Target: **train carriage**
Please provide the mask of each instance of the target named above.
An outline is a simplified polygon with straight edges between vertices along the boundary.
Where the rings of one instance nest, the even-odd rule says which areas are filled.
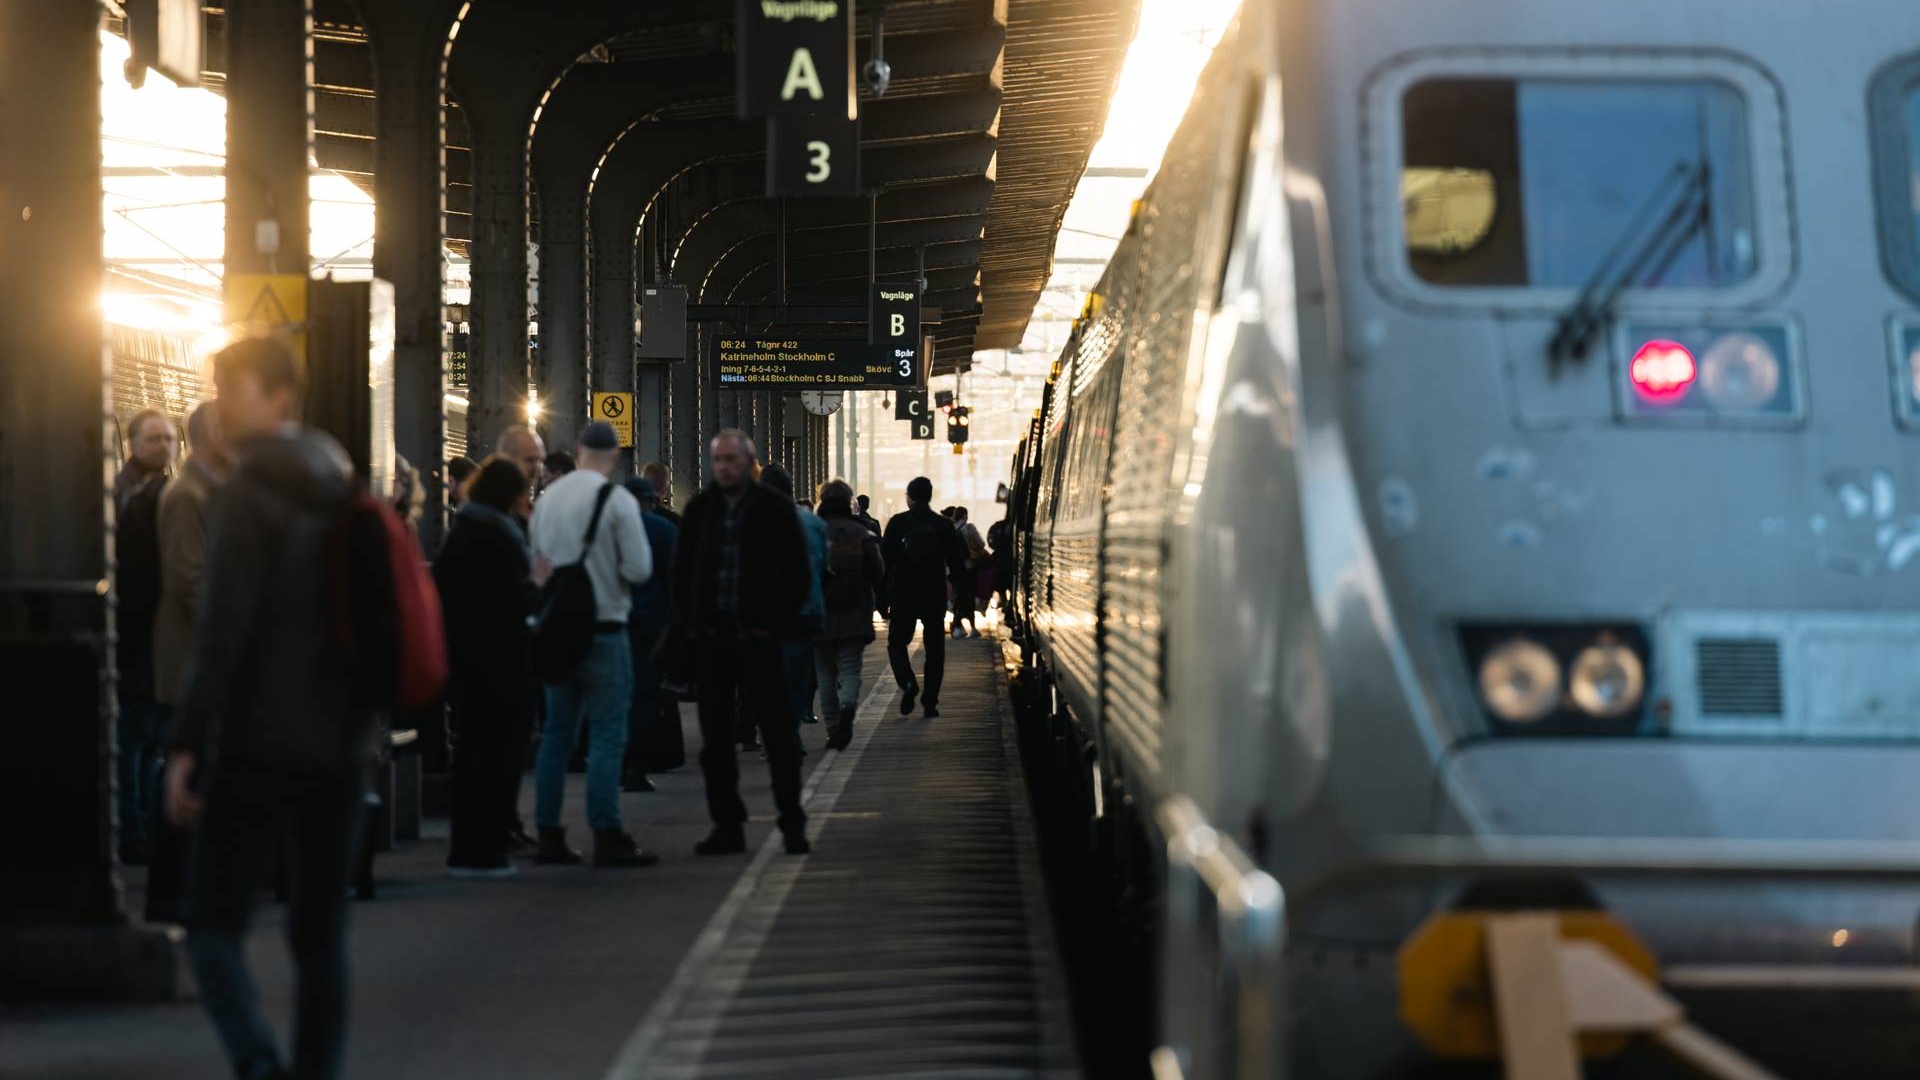
[[[1109,848],[1138,887],[1162,896],[1164,1061],[1200,1076],[1262,1053],[1306,1076],[1385,1075],[1434,1051],[1394,1019],[1408,986],[1395,954],[1435,911],[1493,894],[1516,906],[1595,904],[1639,939],[1709,1017],[1715,967],[1764,965],[1802,983],[1842,963],[1896,973],[1914,966],[1920,886],[1920,458],[1920,9],[1890,0],[1732,4],[1723,0],[1250,2],[1208,69],[1164,162],[1059,364],[1028,465],[1021,607],[1033,671],[1049,684],[1103,835],[1133,834],[1165,858],[1130,860],[1125,842]],[[1913,1015],[1893,1026],[1904,1052],[1848,1029],[1846,1059],[1757,1009],[1737,1033],[1763,1058],[1869,1075],[1886,1061],[1911,1062]],[[1208,1019],[1249,1004],[1276,1017],[1272,1032]]]

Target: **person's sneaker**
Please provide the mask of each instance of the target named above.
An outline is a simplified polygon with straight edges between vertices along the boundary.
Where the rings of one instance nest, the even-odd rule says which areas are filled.
[[[763,745],[757,738],[740,742],[740,748],[742,752],[757,751],[764,751]]]
[[[650,866],[659,862],[659,855],[641,849],[630,835],[619,829],[607,830],[596,830],[593,865],[598,868],[629,868]]]
[[[924,711],[924,717],[929,720],[937,718],[941,715],[936,705],[932,702],[927,702]]]
[[[743,829],[737,828],[716,827],[707,838],[696,844],[695,854],[705,856],[737,854],[746,852],[746,842]]]
[[[485,879],[494,880],[515,877],[519,870],[503,858],[500,863],[491,865],[448,864],[447,871],[449,877],[465,879]]]
[[[556,828],[541,827],[539,831],[538,849],[534,857],[535,862],[544,865],[579,865],[583,860],[582,853],[567,846],[564,827]]]
[[[810,713],[803,718],[802,723],[808,725],[820,724],[820,719],[815,715]]]
[[[919,691],[917,684],[903,688],[903,694],[900,705],[899,711],[902,716],[909,715],[913,710]]]
[[[622,790],[628,793],[648,793],[656,791],[656,787],[650,780],[645,773],[639,770],[634,770],[627,773],[623,781]]]
[[[809,854],[811,850],[811,845],[805,833],[804,827],[793,829],[783,829],[784,848],[788,855],[802,855]]]
[[[951,630],[951,636],[955,639],[959,639],[965,636],[962,627],[957,621]]]

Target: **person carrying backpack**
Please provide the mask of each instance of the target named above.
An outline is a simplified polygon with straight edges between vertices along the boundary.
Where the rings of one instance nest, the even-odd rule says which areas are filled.
[[[376,710],[417,704],[407,694],[437,693],[431,657],[398,643],[414,635],[428,651],[440,644],[437,599],[431,625],[414,620],[432,592],[419,554],[386,547],[399,525],[390,510],[358,489],[346,452],[328,435],[301,428],[297,362],[283,346],[268,338],[233,343],[212,358],[219,422],[239,462],[211,518],[200,611],[166,771],[166,811],[177,827],[195,827],[187,875],[188,950],[203,1001],[237,1076],[335,1077],[343,1056],[349,1002],[345,899],[360,837],[366,776],[375,754]],[[270,882],[281,851],[292,873],[287,930],[297,971],[292,1070],[262,1012],[243,942],[258,894]],[[377,610],[384,632],[374,636],[365,618]],[[354,603],[363,594],[378,594],[378,609]]]
[[[653,572],[651,549],[635,497],[609,479],[620,455],[618,440],[610,424],[596,422],[586,425],[580,437],[577,469],[550,483],[536,505],[529,532],[536,563],[543,558],[553,568],[542,595],[533,638],[534,666],[546,684],[546,715],[535,769],[538,863],[576,865],[583,857],[567,845],[561,814],[567,771],[583,714],[588,731],[587,810],[595,841],[593,860],[596,867],[652,866],[659,856],[640,849],[622,826],[619,799],[634,678],[628,631],[632,603],[631,586],[647,583]]]
[[[813,645],[821,708],[829,728],[828,749],[844,749],[850,742],[861,692],[861,668],[865,647],[874,640],[873,621],[876,591],[885,586],[885,567],[878,538],[862,523],[854,508],[852,488],[837,478],[820,487],[818,516],[826,523],[828,547],[822,578],[825,612],[822,628]]]
[[[885,528],[882,548],[890,600],[888,651],[893,674],[903,693],[899,713],[911,714],[918,696],[923,701],[926,718],[938,717],[937,704],[944,674],[945,622],[949,581],[958,582],[965,573],[966,552],[953,522],[930,509],[932,486],[930,479],[917,476],[907,487],[909,510],[893,516]],[[925,685],[915,679],[909,654],[916,627],[924,627]]]

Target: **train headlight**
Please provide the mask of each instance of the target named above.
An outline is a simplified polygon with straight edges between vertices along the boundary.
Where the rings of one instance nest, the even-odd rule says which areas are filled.
[[[1753,333],[1735,332],[1720,336],[1702,355],[1700,385],[1709,401],[1721,410],[1756,410],[1772,402],[1778,392],[1782,371],[1780,358],[1766,341]]]
[[[1538,643],[1523,638],[1506,642],[1492,649],[1481,662],[1478,675],[1482,698],[1489,712],[1505,723],[1528,724],[1544,719],[1558,708],[1561,698],[1561,667],[1553,653]]]
[[[1644,666],[1636,653],[1625,645],[1604,638],[1580,652],[1574,659],[1569,676],[1569,693],[1576,707],[1589,716],[1601,719],[1618,719],[1633,713],[1640,707],[1646,684]]]

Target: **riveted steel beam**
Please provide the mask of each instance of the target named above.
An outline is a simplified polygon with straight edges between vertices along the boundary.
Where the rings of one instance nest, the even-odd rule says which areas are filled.
[[[529,150],[542,103],[579,58],[595,46],[642,28],[724,21],[732,12],[732,0],[694,0],[668,5],[635,5],[625,0],[580,0],[566,5],[475,4],[461,23],[451,56],[450,81],[473,135],[473,242],[470,249],[473,292],[468,425],[470,443],[478,449],[490,447],[502,429],[518,421],[528,385],[528,196]]]
[[[444,346],[445,137],[444,106],[446,41],[460,6],[459,0],[355,0],[371,46],[373,83],[379,98],[374,144],[375,274],[393,284],[395,308],[395,449],[425,477],[426,504],[419,529],[428,552],[437,548],[444,521],[446,360]]]

